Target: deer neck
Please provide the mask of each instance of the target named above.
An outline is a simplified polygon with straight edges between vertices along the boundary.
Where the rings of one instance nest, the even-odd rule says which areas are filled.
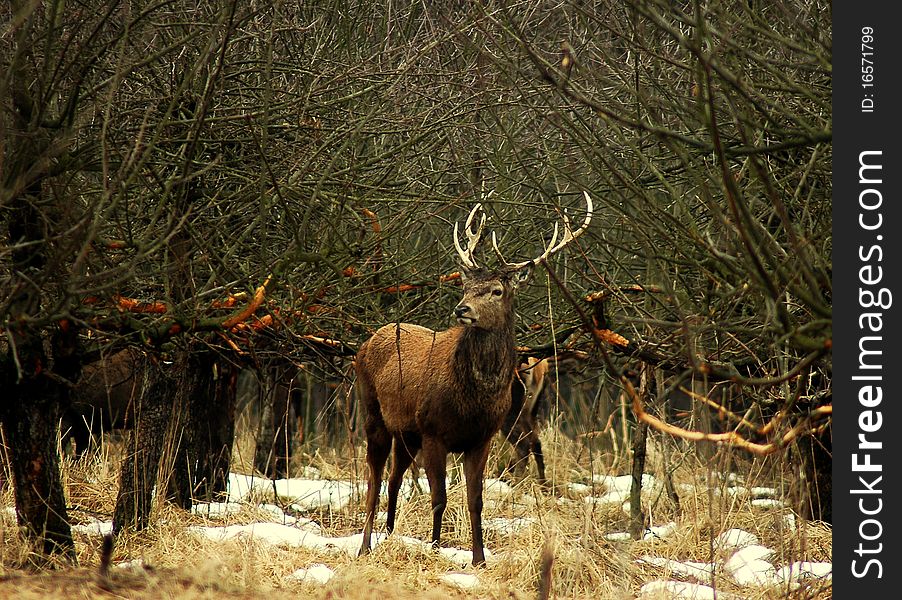
[[[467,402],[490,402],[509,389],[516,364],[516,352],[513,323],[508,326],[498,329],[488,330],[475,327],[465,327],[460,337],[455,356],[456,379]]]

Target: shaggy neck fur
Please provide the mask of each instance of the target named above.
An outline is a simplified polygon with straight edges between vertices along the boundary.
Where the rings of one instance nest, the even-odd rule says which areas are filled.
[[[455,380],[459,386],[461,393],[458,397],[466,403],[490,403],[509,388],[516,363],[516,354],[513,321],[500,328],[489,330],[473,327],[464,327],[454,357]]]

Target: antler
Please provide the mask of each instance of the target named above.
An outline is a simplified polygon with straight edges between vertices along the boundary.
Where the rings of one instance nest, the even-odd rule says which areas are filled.
[[[473,253],[482,236],[482,231],[486,221],[486,216],[483,212],[476,232],[472,230],[472,222],[477,211],[481,210],[481,203],[477,203],[470,212],[465,223],[465,231],[468,241],[466,251],[460,246],[458,222],[455,222],[453,235],[455,248],[461,260],[461,264],[465,269],[474,270],[478,268]]]
[[[504,269],[510,271],[517,271],[531,265],[536,266],[543,261],[547,260],[550,256],[562,249],[579,236],[587,229],[592,218],[593,210],[593,205],[592,200],[588,193],[584,191],[584,195],[587,205],[587,214],[581,226],[575,232],[571,230],[569,217],[564,213],[563,217],[565,233],[560,242],[557,242],[559,230],[558,223],[555,223],[552,238],[543,254],[533,259],[517,263],[508,263],[504,258],[498,247],[496,237],[494,231],[492,234],[492,245],[495,252],[503,264]]]

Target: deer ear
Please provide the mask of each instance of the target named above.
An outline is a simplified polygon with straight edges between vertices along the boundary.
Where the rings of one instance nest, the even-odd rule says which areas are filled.
[[[514,273],[511,280],[514,285],[514,287],[518,287],[528,282],[532,275],[534,267],[534,265],[530,264],[525,267]]]

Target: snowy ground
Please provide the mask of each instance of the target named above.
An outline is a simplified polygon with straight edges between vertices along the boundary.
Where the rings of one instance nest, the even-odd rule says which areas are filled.
[[[653,555],[642,556],[637,562],[661,571],[661,578],[647,583],[640,590],[639,598],[715,598],[715,589],[700,582],[711,581],[714,574],[727,575],[743,588],[780,587],[793,590],[811,579],[830,580],[832,572],[831,563],[794,562],[790,564],[777,564],[775,551],[762,545],[754,534],[738,529],[729,529],[720,533],[715,540],[716,555],[723,558],[715,562],[680,561]],[[344,508],[361,489],[348,481],[334,481],[314,478],[316,473],[307,478],[271,480],[234,473],[230,475],[228,502],[196,505],[192,511],[209,518],[217,518],[241,512],[252,498],[276,497],[287,504],[288,512],[297,514],[314,509],[329,507],[336,510]],[[190,531],[214,542],[238,538],[250,538],[272,544],[307,548],[356,556],[362,541],[361,534],[338,537],[325,535],[316,522],[287,513],[280,506],[265,502],[256,506],[267,515],[268,520],[245,525],[193,526]],[[468,569],[472,556],[469,550],[443,547],[438,551],[449,560],[449,570],[443,577],[444,582],[465,589],[480,587],[479,575]],[[628,511],[630,476],[598,476],[594,488],[605,490],[601,496],[584,495],[585,503],[619,505]],[[537,525],[537,519],[530,517],[506,518],[497,517],[486,520],[484,529],[507,534]],[[735,485],[727,488],[729,494],[740,496],[752,503],[761,500],[767,501],[766,506],[782,506],[775,490],[768,488],[747,488]],[[288,578],[323,584],[336,574],[333,568],[323,563],[314,563],[291,574]],[[486,479],[486,498],[499,497],[512,493],[512,488],[500,480]],[[651,526],[646,533],[646,538],[665,538],[677,531],[680,525],[672,522]],[[102,535],[111,531],[111,522],[95,521],[72,529],[88,534]],[[398,540],[413,547],[426,548],[426,542],[405,536],[394,536]],[[657,490],[661,484],[650,475],[644,475],[643,490]],[[625,532],[613,532],[606,537],[613,542],[628,542],[630,538]],[[593,488],[582,484],[570,484],[570,492],[582,495]],[[485,557],[489,563],[500,559],[502,552],[493,553],[487,548]],[[373,533],[373,547],[385,540],[385,533]],[[794,526],[794,517],[789,513],[787,525]],[[424,490],[429,488],[424,478],[419,483]],[[405,494],[412,484],[405,481]],[[730,597],[718,591],[717,598]],[[135,566],[125,562],[124,567]]]

